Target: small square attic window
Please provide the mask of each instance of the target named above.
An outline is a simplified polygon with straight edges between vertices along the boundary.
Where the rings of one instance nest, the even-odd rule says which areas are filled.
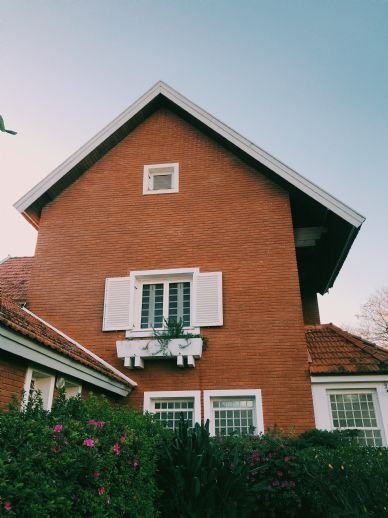
[[[173,193],[179,191],[179,163],[169,163],[171,164],[144,165],[143,186],[143,194],[154,194]]]

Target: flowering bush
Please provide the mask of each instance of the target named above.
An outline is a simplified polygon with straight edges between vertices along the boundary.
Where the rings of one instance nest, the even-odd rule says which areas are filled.
[[[376,518],[388,517],[388,448],[364,448],[342,434],[311,430],[298,437],[286,436],[275,431],[262,436],[210,438],[207,425],[191,428],[183,421],[175,433],[164,430],[152,418],[121,407],[112,407],[105,401],[90,397],[85,401],[76,398],[66,401],[62,395],[56,402],[51,413],[44,411],[38,399],[31,399],[24,410],[17,404],[7,412],[0,413],[0,516],[15,516],[29,518],[59,516],[108,518],[123,517],[139,518],[164,517],[190,518],[219,516],[223,518],[309,518],[351,518],[361,516]]]
[[[62,395],[54,405],[51,413],[45,412],[37,399],[32,399],[22,412],[17,404],[8,412],[0,413],[0,516],[39,517],[43,516],[106,517],[111,516],[156,517],[155,500],[158,494],[154,477],[157,451],[161,432],[159,426],[149,417],[121,407],[113,407],[105,400],[98,400],[91,396],[85,402],[78,398],[66,401]]]
[[[226,454],[238,449],[240,458],[246,466],[248,471],[246,479],[248,492],[253,493],[254,497],[251,507],[246,516],[275,517],[295,517],[301,508],[301,499],[299,495],[297,477],[299,469],[295,449],[290,443],[288,438],[276,432],[261,436],[251,436],[219,438],[218,442]]]
[[[286,436],[275,431],[259,437],[232,437],[218,440],[226,452],[238,447],[242,459],[249,469],[247,482],[250,490],[255,494],[255,503],[247,514],[239,513],[240,517],[276,517],[351,518],[362,516],[379,518],[388,517],[388,448],[361,447],[352,437],[353,433],[310,430],[298,437]]]

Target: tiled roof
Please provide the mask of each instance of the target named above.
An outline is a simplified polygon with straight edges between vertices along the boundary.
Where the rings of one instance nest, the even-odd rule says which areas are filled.
[[[305,326],[306,339],[309,353],[310,373],[314,375],[319,375],[334,374],[338,375],[345,374],[384,374],[388,373],[388,349],[384,349],[359,337],[345,331],[332,324],[322,324],[324,325]]]
[[[10,298],[18,304],[23,305],[27,303],[27,291],[34,258],[32,257],[9,257],[0,263],[0,290],[5,296]]]
[[[90,368],[99,372],[110,378],[120,382],[124,384],[128,384],[130,380],[126,381],[125,379],[114,372],[91,355],[52,329],[40,320],[24,310],[0,292],[0,324],[21,334],[44,346],[85,365]]]

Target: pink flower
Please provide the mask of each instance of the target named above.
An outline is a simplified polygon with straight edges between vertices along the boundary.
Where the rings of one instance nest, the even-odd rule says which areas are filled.
[[[284,458],[284,462],[289,462],[290,458],[289,456],[285,456]]]
[[[133,467],[135,468],[139,467],[139,461],[136,457],[133,461]]]
[[[63,425],[61,424],[56,424],[53,428],[53,432],[56,433],[62,432],[63,428]]]
[[[51,449],[52,452],[57,453],[61,451],[61,447],[58,445],[52,448]]]
[[[94,478],[96,478],[96,479],[100,477],[100,472],[99,471],[95,471],[94,474]]]
[[[115,455],[120,455],[121,449],[119,444],[117,443],[115,443],[111,450]]]
[[[121,443],[125,442],[128,436],[127,433],[123,433],[119,440]]]
[[[278,480],[274,480],[273,482],[272,480],[272,486],[273,486],[275,487],[280,485],[279,481]]]
[[[94,447],[95,443],[95,440],[90,438],[88,438],[83,441],[83,445],[89,447]]]
[[[92,419],[87,422],[87,424],[94,426],[98,428],[102,428],[105,424],[105,422],[103,421],[99,421]]]
[[[12,509],[12,505],[10,501],[8,500],[5,501],[3,506],[6,511],[10,511]]]
[[[98,489],[98,493],[100,496],[104,494],[105,492],[105,488],[103,487],[99,487]]]

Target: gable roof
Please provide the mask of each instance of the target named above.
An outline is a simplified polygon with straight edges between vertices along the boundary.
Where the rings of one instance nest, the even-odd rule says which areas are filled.
[[[132,386],[136,386],[136,383],[126,376],[118,371],[93,353],[73,340],[67,337],[29,311],[20,307],[14,302],[0,292],[0,328],[5,327],[29,339],[38,344],[87,367],[102,374],[106,377],[127,387],[128,392]]]
[[[0,290],[3,294],[3,295],[8,297],[21,306],[27,303],[27,293],[28,285],[33,264],[33,257],[8,257],[0,262]]]
[[[305,332],[308,350],[309,351],[310,371],[311,375],[325,375],[332,374],[336,375],[353,374],[388,374],[388,349],[384,349],[366,340],[345,331],[330,323],[328,324],[305,326]]]
[[[249,164],[281,185],[292,194],[295,213],[308,212],[313,223],[307,226],[316,227],[316,219],[324,219],[333,230],[333,236],[325,247],[330,249],[317,269],[321,277],[315,290],[324,293],[331,287],[365,218],[342,202],[319,187],[217,119],[163,82],[159,81],[140,98],[60,165],[19,200],[14,205],[37,229],[42,208],[64,190],[135,128],[152,113],[161,106],[168,107],[219,142]],[[294,220],[299,221],[299,217],[294,215]]]

